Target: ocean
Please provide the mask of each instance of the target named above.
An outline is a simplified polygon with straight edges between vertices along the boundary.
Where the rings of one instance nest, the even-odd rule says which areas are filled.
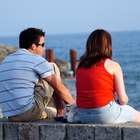
[[[126,91],[129,98],[129,105],[133,106],[135,109],[140,110],[140,31],[128,31],[126,32],[111,32],[113,48],[113,60],[117,61],[122,67]],[[84,52],[85,50],[86,39],[87,40],[89,34],[87,33],[82,33],[80,34],[69,34],[51,35],[47,35],[46,33],[46,49],[53,49],[54,51],[54,57],[57,58],[70,62],[70,49],[75,49],[77,52],[77,61]],[[18,37],[0,37],[0,44],[6,44],[11,45],[15,47],[18,47]],[[72,92],[75,92],[75,80],[66,79],[66,81]]]

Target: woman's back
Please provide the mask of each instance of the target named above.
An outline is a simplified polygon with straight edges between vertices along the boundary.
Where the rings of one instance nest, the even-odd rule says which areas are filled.
[[[78,68],[76,71],[76,80],[77,98],[77,106],[81,108],[94,108],[101,107],[107,104],[111,101],[114,100],[114,93],[115,89],[114,84],[114,76],[107,71],[105,67],[105,64],[108,59],[103,59],[103,61],[101,61],[101,63],[91,67],[92,68]]]

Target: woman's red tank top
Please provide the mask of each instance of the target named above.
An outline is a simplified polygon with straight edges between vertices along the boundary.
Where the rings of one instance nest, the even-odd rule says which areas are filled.
[[[104,67],[105,59],[102,64],[94,66],[88,69],[82,68],[78,68],[76,71],[76,93],[77,91],[76,99],[77,107],[80,108],[97,108],[105,106],[107,104],[115,98],[114,95],[115,90],[114,81],[114,76],[109,73]]]

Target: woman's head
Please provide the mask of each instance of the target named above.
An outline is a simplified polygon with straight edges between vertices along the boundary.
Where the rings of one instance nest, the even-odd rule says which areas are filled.
[[[106,57],[111,59],[112,57],[112,42],[110,34],[106,31],[102,29],[98,29],[94,31],[89,35],[89,36],[87,40],[86,47],[86,51],[87,55],[92,57],[93,55],[93,57],[98,56]]]
[[[82,66],[87,67],[85,66],[89,67],[96,63],[97,62],[98,62],[104,58],[107,58],[112,59],[112,42],[111,35],[106,31],[102,29],[98,29],[94,31],[89,35],[89,36],[87,40],[86,46],[86,50],[84,54],[81,58],[80,61],[82,64]]]

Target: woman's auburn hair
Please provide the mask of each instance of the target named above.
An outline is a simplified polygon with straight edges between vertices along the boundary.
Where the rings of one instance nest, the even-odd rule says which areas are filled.
[[[102,29],[98,29],[94,31],[89,35],[89,36],[86,43],[86,50],[84,54],[80,57],[80,62],[78,66],[79,67],[89,68],[97,63],[99,63],[105,58],[113,59],[112,58],[112,42],[111,35],[106,31]]]

